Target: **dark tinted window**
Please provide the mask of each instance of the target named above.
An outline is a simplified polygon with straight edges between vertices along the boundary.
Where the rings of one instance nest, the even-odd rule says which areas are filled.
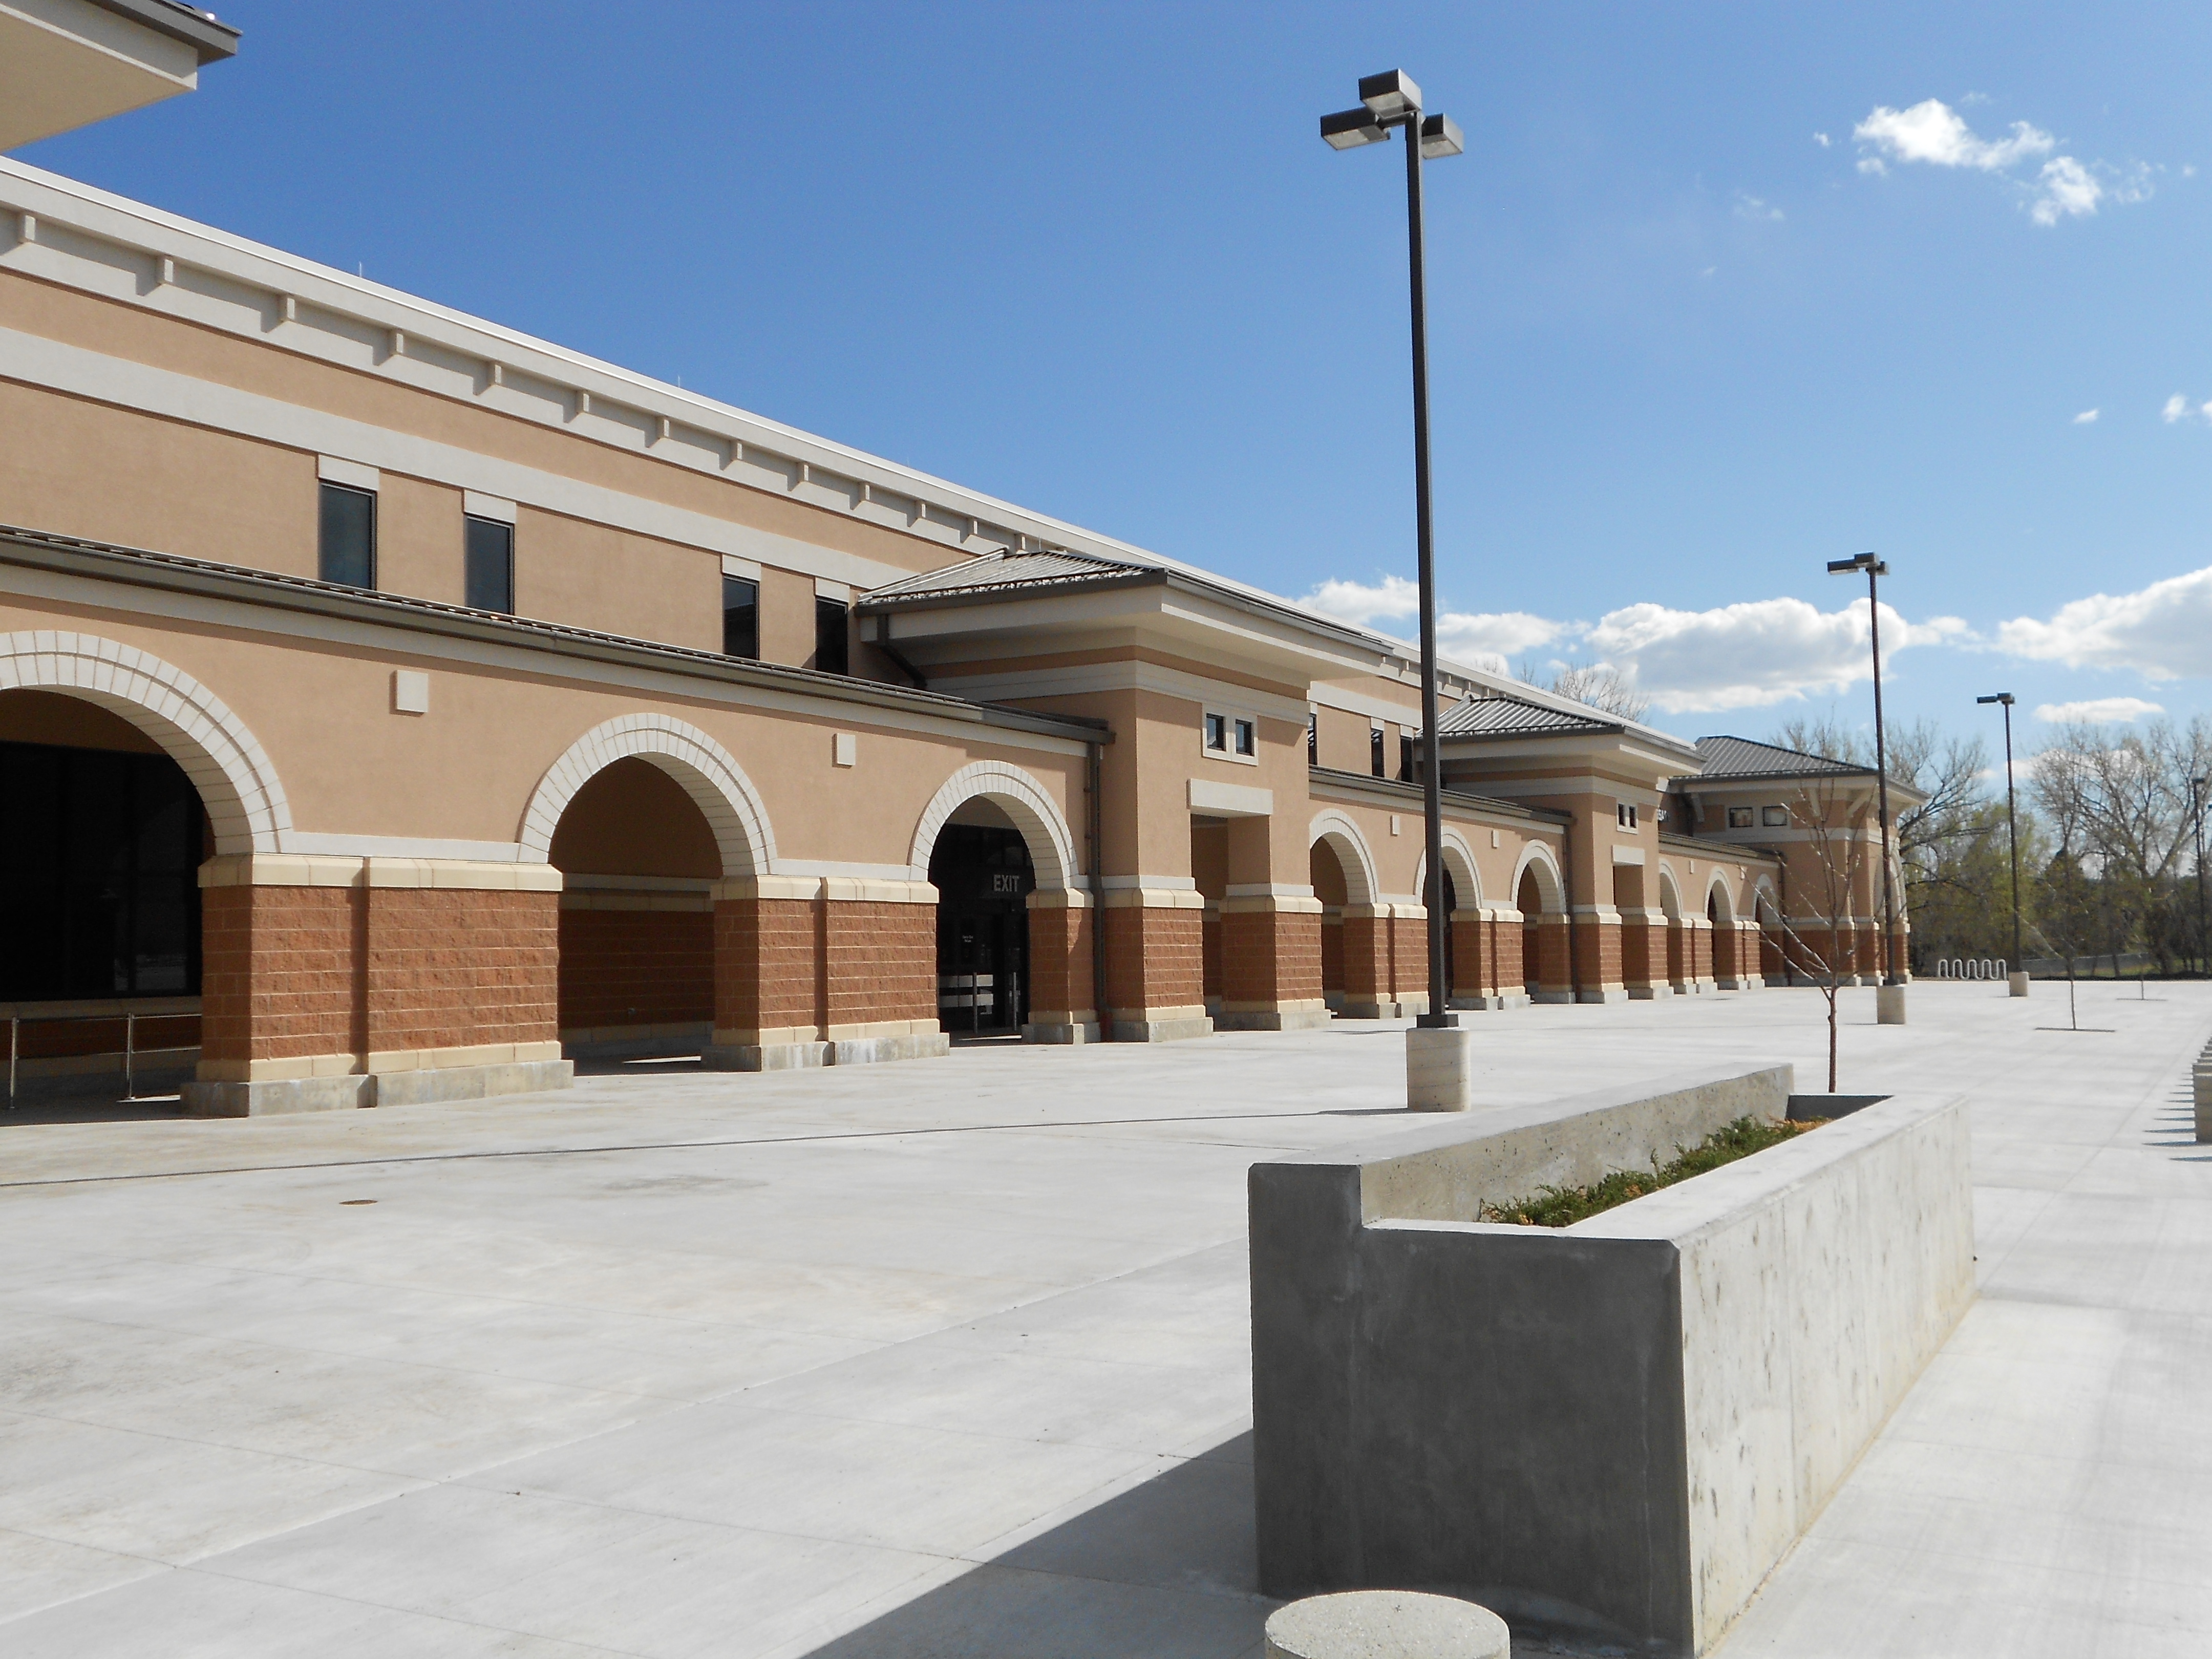
[[[756,659],[759,656],[758,584],[751,580],[726,575],[722,579],[723,653],[727,655]]]
[[[1370,726],[1370,771],[1372,775],[1381,777],[1385,775],[1385,744],[1383,730],[1379,726]]]
[[[320,487],[319,574],[324,581],[369,589],[375,587],[375,497],[373,493],[325,482]]]
[[[199,889],[203,816],[198,797],[180,767],[163,756],[0,743],[0,1001],[195,994],[200,986]]]
[[[504,523],[473,517],[465,518],[465,604],[471,608],[512,614],[514,608],[514,526]]]
[[[1317,712],[1310,710],[1307,725],[1306,744],[1310,765],[1317,764]]]
[[[821,672],[842,675],[848,672],[848,606],[836,600],[817,598],[816,603],[817,622],[817,642],[815,667]]]

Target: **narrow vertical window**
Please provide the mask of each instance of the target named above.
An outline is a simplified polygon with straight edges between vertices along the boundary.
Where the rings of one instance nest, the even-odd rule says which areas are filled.
[[[1227,723],[1224,715],[1206,712],[1203,717],[1203,740],[1205,749],[1209,752],[1225,753],[1227,750]]]
[[[1379,724],[1370,726],[1370,771],[1372,775],[1379,778],[1386,775],[1385,739],[1383,728]]]
[[[1317,711],[1310,710],[1307,722],[1306,742],[1309,766],[1317,765]]]
[[[509,524],[472,516],[465,517],[465,600],[469,608],[512,614],[514,611],[514,526]]]
[[[722,651],[725,655],[757,659],[759,653],[759,607],[757,582],[750,579],[725,575],[722,580]]]
[[[848,608],[843,602],[817,597],[816,603],[817,640],[815,665],[818,672],[842,675],[848,673]]]
[[[324,481],[319,489],[319,575],[325,582],[374,590],[375,585],[375,539],[376,496],[371,492]]]
[[[1401,730],[1400,735],[1399,781],[1408,782],[1414,781],[1414,744],[1410,734]]]
[[[1256,753],[1256,728],[1255,720],[1239,718],[1234,721],[1236,754],[1244,757],[1254,757]]]

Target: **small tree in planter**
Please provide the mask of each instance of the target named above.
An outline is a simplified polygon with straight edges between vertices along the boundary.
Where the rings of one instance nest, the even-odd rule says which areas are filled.
[[[1826,927],[1811,937],[1799,932],[1785,912],[1777,915],[1784,970],[1814,982],[1826,1000],[1828,1035],[1828,1093],[1838,1091],[1839,1001],[1842,978],[1856,974],[1857,937],[1838,925],[1850,915],[1851,897],[1860,886],[1869,844],[1860,829],[1866,817],[1864,810],[1851,811],[1833,782],[1802,787],[1789,807],[1795,823],[1806,832],[1812,860],[1815,900]]]

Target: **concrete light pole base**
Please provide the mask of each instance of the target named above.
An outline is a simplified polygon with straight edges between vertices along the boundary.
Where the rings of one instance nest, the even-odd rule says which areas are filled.
[[[1509,1659],[1510,1632],[1502,1619],[1479,1605],[1449,1597],[1410,1591],[1369,1590],[1322,1595],[1293,1602],[1269,1615],[1265,1629],[1265,1659]]]
[[[2009,995],[2014,998],[2024,998],[2029,995],[2029,975],[2024,971],[2014,971],[2008,975]]]
[[[1472,1031],[1463,1028],[1427,1028],[1416,1026],[1407,1031],[1407,1106],[1412,1111],[1465,1111],[1472,1106]]]
[[[1901,984],[1877,986],[1877,1024],[1900,1025],[1906,1024],[1906,987]]]

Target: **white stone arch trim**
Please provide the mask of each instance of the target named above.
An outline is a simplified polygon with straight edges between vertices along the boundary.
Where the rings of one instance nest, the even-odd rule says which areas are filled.
[[[1565,915],[1565,881],[1556,859],[1547,846],[1540,842],[1530,842],[1524,848],[1513,871],[1510,890],[1516,902],[1524,875],[1534,872],[1542,915]]]
[[[1711,918],[1718,924],[1732,924],[1738,920],[1738,906],[1735,896],[1730,888],[1724,872],[1714,868],[1705,888],[1705,898],[1709,904],[1717,896],[1717,915]]]
[[[1753,885],[1749,908],[1752,913],[1752,920],[1759,921],[1760,906],[1764,905],[1766,915],[1778,922],[1782,919],[1783,912],[1777,889],[1771,878],[1761,874]]]
[[[659,714],[637,714],[605,720],[575,740],[544,775],[524,813],[520,840],[526,862],[549,862],[551,843],[561,817],[584,785],[617,759],[637,757],[654,765],[682,786],[707,819],[716,840],[726,879],[769,874],[776,854],[772,829],[762,797],[733,757],[708,734],[683,721]]]
[[[1684,919],[1680,884],[1671,866],[1662,860],[1658,866],[1657,898],[1662,909],[1670,922],[1679,922]]]
[[[1457,910],[1472,912],[1482,908],[1482,888],[1479,868],[1469,844],[1457,830],[1448,828],[1443,831],[1443,853],[1445,869],[1453,882]],[[1414,892],[1425,901],[1427,872],[1425,847],[1418,860]]]
[[[1309,848],[1326,841],[1338,857],[1346,879],[1346,903],[1370,907],[1380,902],[1380,884],[1373,856],[1358,824],[1343,812],[1324,809],[1310,821],[1308,836]]]
[[[1000,761],[974,762],[951,775],[933,796],[917,824],[908,856],[912,880],[926,882],[935,840],[952,814],[966,801],[981,797],[989,799],[1008,814],[1023,836],[1029,850],[1038,891],[1063,891],[1084,887],[1072,831],[1057,803],[1035,776],[1018,767]]]
[[[0,689],[46,690],[82,697],[121,717],[161,747],[191,778],[212,823],[218,855],[289,851],[293,829],[288,801],[275,767],[246,724],[202,684],[158,657],[99,635],[71,632],[38,630],[0,635]]]

